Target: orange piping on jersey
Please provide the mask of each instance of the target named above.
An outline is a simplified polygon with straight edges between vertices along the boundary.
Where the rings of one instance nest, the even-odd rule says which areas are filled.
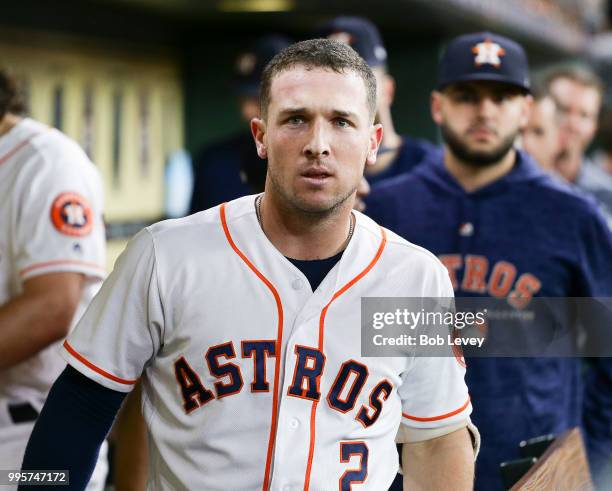
[[[98,367],[89,361],[81,355],[65,340],[63,344],[64,348],[74,357],[79,361],[91,369],[104,377],[121,384],[128,385],[134,385],[139,379],[131,380],[123,379],[116,376]]]
[[[92,268],[105,273],[106,272],[106,268],[94,263],[76,260],[55,260],[46,262],[33,264],[19,272],[19,275],[22,277],[28,273],[34,270],[56,265],[73,265],[84,266]]]
[[[22,148],[28,144],[33,138],[43,133],[37,131],[19,143],[0,158],[0,166],[4,163]]]
[[[278,316],[277,337],[276,342],[275,355],[276,361],[275,366],[273,388],[273,402],[272,409],[271,426],[268,445],[264,478],[262,489],[265,491],[269,488],[272,458],[273,451],[277,428],[278,392],[278,386],[280,375],[280,364],[282,344],[283,328],[283,309],[280,296],[272,283],[262,274],[236,245],[233,240],[227,224],[225,210],[226,205],[224,202],[220,207],[220,216],[223,229],[228,242],[234,251],[267,287],[273,295],[277,306]]]
[[[318,350],[324,352],[324,338],[325,320],[326,314],[331,304],[339,297],[364,277],[374,266],[378,261],[381,256],[387,241],[385,230],[381,227],[382,238],[379,247],[375,256],[365,269],[356,276],[333,295],[331,299],[321,312],[319,322],[319,341]],[[304,485],[304,491],[309,491],[309,486],[314,452],[316,433],[316,412],[318,401],[314,401],[311,409],[310,428],[310,442],[308,459]]]
[[[430,417],[420,417],[409,415],[405,413],[402,413],[403,417],[415,421],[423,422],[427,422],[436,421],[451,417],[455,415],[460,413],[467,408],[470,403],[470,398],[469,395],[467,400],[462,406],[455,410],[441,415]]]

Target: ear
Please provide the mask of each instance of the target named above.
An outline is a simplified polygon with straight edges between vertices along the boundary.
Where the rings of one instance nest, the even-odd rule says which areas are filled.
[[[443,100],[442,102],[443,94],[437,91],[432,91],[430,99],[430,110],[433,121],[439,126],[443,121],[442,108]]]
[[[526,95],[523,99],[521,106],[520,129],[524,129],[527,125],[533,109],[534,101],[532,95]]]
[[[368,154],[366,160],[366,165],[375,165],[377,158],[377,153],[380,145],[382,141],[383,133],[383,129],[382,124],[376,124],[372,126],[369,141],[369,147]]]
[[[260,158],[265,159],[267,158],[266,127],[265,120],[258,118],[253,118],[250,123],[251,132],[253,136],[256,146],[257,153]]]

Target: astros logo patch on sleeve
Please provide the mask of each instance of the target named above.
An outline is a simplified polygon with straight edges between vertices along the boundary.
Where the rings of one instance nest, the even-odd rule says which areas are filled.
[[[54,226],[60,233],[71,236],[84,236],[90,233],[92,226],[92,214],[91,209],[86,199],[77,193],[71,192],[65,192],[57,196],[53,202],[51,208],[51,220]]]

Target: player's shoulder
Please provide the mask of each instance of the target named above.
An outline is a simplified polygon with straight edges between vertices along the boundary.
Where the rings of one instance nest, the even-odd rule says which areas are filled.
[[[255,213],[253,203],[256,196],[246,196],[181,218],[169,219],[158,222],[148,227],[147,230],[156,244],[166,248],[170,247],[175,250],[183,250],[187,247],[209,247],[220,242],[225,245],[227,241],[226,231],[230,224],[234,224],[242,218]]]
[[[25,118],[19,124],[19,133],[30,149],[30,159],[37,161],[38,171],[42,171],[45,167],[54,172],[59,171],[66,173],[73,169],[82,172],[97,174],[96,168],[79,144],[73,139],[56,129],[29,118]]]
[[[74,140],[59,130],[29,118],[26,118],[20,123],[25,127],[33,134],[29,144],[34,148],[39,151],[51,152],[59,154],[67,151],[81,154],[85,157],[84,161],[89,161],[79,144]]]
[[[532,182],[532,188],[536,198],[556,207],[561,212],[567,212],[574,215],[577,219],[584,218],[585,215],[592,215],[597,213],[597,205],[593,197],[583,190],[572,184],[565,182],[560,177],[553,175],[545,174]]]
[[[422,161],[409,172],[404,172],[399,174],[379,181],[373,184],[370,196],[367,198],[394,197],[398,199],[402,196],[402,191],[410,189],[412,192],[425,184],[427,180],[432,178],[439,163],[438,160],[442,153],[437,150],[428,153]]]
[[[439,272],[446,272],[446,268],[435,255],[428,250],[405,239],[394,232],[386,228],[381,226],[371,218],[358,212],[354,212],[358,215],[357,225],[361,228],[366,231],[369,236],[375,239],[383,234],[385,238],[385,248],[383,252],[386,262],[395,266],[400,267],[405,264],[413,268],[416,264],[421,266],[417,269],[426,268],[434,269]]]

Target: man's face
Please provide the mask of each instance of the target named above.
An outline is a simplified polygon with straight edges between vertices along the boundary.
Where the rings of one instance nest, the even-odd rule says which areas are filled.
[[[364,81],[354,72],[339,73],[319,68],[307,69],[301,65],[274,76],[271,86],[271,97],[265,121],[256,119],[251,124],[260,157],[268,159],[268,178],[265,191],[276,194],[286,205],[307,213],[329,213],[348,200],[351,206],[366,163],[374,164],[376,157],[376,152],[382,136],[382,126],[372,124],[367,102],[367,95]]]
[[[557,112],[556,104],[551,97],[547,96],[534,103],[528,123],[522,134],[523,147],[535,160],[539,164],[546,170],[553,170],[556,158],[559,151],[559,118]]]
[[[532,97],[526,97],[519,88],[503,83],[488,81],[469,81],[450,85],[441,91],[432,93],[431,109],[433,119],[441,128],[442,135],[450,151],[465,164],[480,167],[490,166],[498,162],[510,151],[519,132],[526,124]]]
[[[589,87],[568,78],[559,78],[550,83],[550,92],[557,104],[561,118],[560,135],[562,150],[569,151],[575,150],[583,154],[591,142],[597,129],[597,120],[601,102],[601,98],[598,91],[593,87]]]

